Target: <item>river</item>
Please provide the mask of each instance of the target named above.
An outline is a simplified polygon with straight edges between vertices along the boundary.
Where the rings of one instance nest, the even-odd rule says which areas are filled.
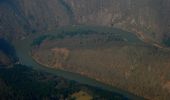
[[[133,95],[133,94],[126,91],[121,90],[115,87],[110,86],[103,83],[97,81],[93,79],[83,76],[79,74],[68,72],[60,70],[56,70],[48,68],[45,67],[35,62],[32,58],[30,54],[31,46],[30,44],[32,43],[32,39],[28,37],[26,39],[20,40],[15,40],[13,45],[14,45],[18,56],[21,64],[29,66],[33,68],[34,69],[42,71],[53,74],[59,76],[63,77],[67,79],[76,81],[80,83],[85,84],[92,86],[101,88],[107,90],[117,93],[121,94],[126,97],[133,100],[143,100],[143,98],[141,97],[137,97],[139,96]]]

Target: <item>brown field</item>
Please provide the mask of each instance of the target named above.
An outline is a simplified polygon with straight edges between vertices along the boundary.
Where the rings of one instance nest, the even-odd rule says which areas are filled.
[[[170,67],[170,61],[169,63],[170,55],[170,51],[158,48],[142,43],[136,44],[119,41],[105,41],[105,37],[103,40],[100,36],[96,38],[96,35],[95,38],[86,38],[82,39],[77,37],[78,38],[67,38],[63,40],[51,41],[46,41],[38,48],[32,49],[32,54],[33,58],[39,62],[47,67],[68,71],[81,74],[105,83],[131,92],[137,95],[142,96],[148,99],[157,100],[168,100],[170,97],[170,84],[169,86],[170,77],[169,73]],[[94,42],[99,39],[101,41]]]

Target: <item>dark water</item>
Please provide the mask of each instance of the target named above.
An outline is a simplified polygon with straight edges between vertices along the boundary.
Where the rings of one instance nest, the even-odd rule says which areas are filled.
[[[18,60],[15,49],[14,48],[9,42],[2,38],[0,38],[0,51],[1,51],[7,55],[11,60],[11,61],[15,62],[18,61]]]

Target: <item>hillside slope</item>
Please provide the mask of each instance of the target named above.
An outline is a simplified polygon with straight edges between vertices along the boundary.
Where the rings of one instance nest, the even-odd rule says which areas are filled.
[[[89,25],[100,26],[115,27],[132,32],[137,33],[141,33],[147,37],[151,40],[160,42],[164,37],[169,35],[170,25],[169,12],[170,14],[170,0],[125,0],[127,1],[121,0],[49,0],[9,0],[0,0],[0,34],[12,34],[16,33],[15,36],[19,34],[19,35],[41,32],[47,32],[55,29],[62,26],[69,25]]]

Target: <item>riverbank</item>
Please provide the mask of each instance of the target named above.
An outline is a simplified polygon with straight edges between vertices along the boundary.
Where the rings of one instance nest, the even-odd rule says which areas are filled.
[[[30,45],[32,41],[32,39],[28,38],[24,40],[19,40],[14,42],[15,47],[19,58],[20,58],[20,62],[23,64],[30,66],[34,69],[38,70],[42,70],[42,71],[56,75],[61,76],[65,78],[70,80],[74,80],[80,83],[84,84],[88,84],[88,85],[97,87],[107,90],[122,94],[123,95],[127,97],[132,99],[137,98],[134,100],[142,99],[144,98],[139,97],[127,92],[122,92],[120,89],[110,86],[104,84],[94,80],[95,79],[91,79],[84,76],[82,76],[79,74],[71,73],[66,71],[60,70],[56,70],[48,68],[45,67],[39,64],[34,61],[29,53],[31,51],[31,47],[30,46],[32,45]]]

